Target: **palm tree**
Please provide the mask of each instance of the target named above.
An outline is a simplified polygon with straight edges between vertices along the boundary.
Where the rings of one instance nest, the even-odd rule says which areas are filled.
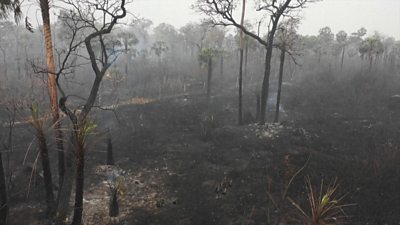
[[[0,0],[0,19],[8,19],[10,14],[14,14],[14,18],[16,22],[20,22],[19,21],[22,15],[20,4],[19,0]]]
[[[43,24],[43,30],[45,42],[46,50],[47,63],[48,83],[48,88],[50,99],[50,104],[51,108],[52,118],[56,132],[56,136],[58,152],[59,164],[59,184],[61,188],[64,176],[64,155],[63,148],[62,133],[60,129],[59,116],[59,111],[57,97],[57,90],[55,68],[55,63],[54,58],[52,38],[50,18],[49,13],[49,0],[40,0],[40,7],[42,16]],[[52,207],[54,204],[54,196],[51,189],[51,193],[47,193],[49,199],[46,199],[49,203],[48,207]]]
[[[379,35],[374,34],[376,35],[367,38],[360,43],[359,49],[362,59],[366,58],[364,57],[366,56],[369,62],[368,72],[369,71],[370,72],[372,68],[372,63],[374,58],[377,59],[384,51],[384,47],[380,37],[379,36]]]
[[[336,39],[340,46],[342,51],[341,62],[341,70],[343,67],[344,59],[346,44],[347,46],[347,33],[344,31],[339,31],[336,35]]]

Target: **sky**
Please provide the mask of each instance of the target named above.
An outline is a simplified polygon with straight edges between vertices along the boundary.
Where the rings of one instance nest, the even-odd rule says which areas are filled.
[[[370,35],[377,31],[386,36],[391,36],[400,41],[400,0],[322,0],[322,1],[308,4],[307,8],[302,10],[301,14],[303,19],[299,28],[299,33],[305,35],[317,35],[319,29],[326,26],[331,27],[332,31],[336,33],[341,30],[351,33],[364,26]],[[155,26],[163,22],[171,24],[178,28],[183,26],[189,22],[197,22],[204,17],[190,8],[196,0],[135,0],[128,6],[128,10],[135,16],[152,20]],[[28,7],[26,11],[33,24],[41,23],[40,14],[34,7]],[[254,21],[257,14],[254,13],[254,9],[250,4],[246,12],[247,17]],[[249,3],[254,2],[254,0],[248,0]]]
[[[336,33],[341,30],[351,33],[364,26],[371,34],[376,30],[385,35],[394,37],[400,41],[400,0],[323,0],[323,1],[309,4],[307,8],[302,11],[303,20],[299,28],[299,33],[313,35],[318,34],[318,30],[323,27],[327,26],[331,27],[334,33]],[[150,19],[156,24],[163,22],[169,23],[177,27],[181,27],[190,21],[198,21],[202,16],[192,10],[191,6],[196,0],[135,0],[130,7],[131,12],[138,16]],[[246,12],[249,17],[252,17],[253,8],[249,6]],[[248,1],[253,3],[253,0]]]

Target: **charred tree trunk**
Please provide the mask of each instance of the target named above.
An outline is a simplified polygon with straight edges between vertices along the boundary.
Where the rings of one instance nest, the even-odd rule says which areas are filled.
[[[114,165],[114,162],[113,149],[111,136],[110,134],[107,140],[107,165]]]
[[[243,64],[244,44],[244,34],[242,29],[240,32],[240,50],[239,55],[240,59],[239,72],[238,84],[239,88],[238,105],[238,124],[241,125],[242,125],[243,121],[242,120],[243,118],[242,113],[243,115],[242,108],[242,102],[243,74]],[[243,0],[242,5],[241,25],[242,27],[244,24],[245,10],[246,4],[246,0]]]
[[[261,90],[260,109],[259,123],[260,125],[264,125],[266,120],[266,116],[267,104],[269,88],[269,81],[271,66],[270,66],[272,55],[272,46],[270,50],[267,49],[265,60],[265,68],[263,81]]]
[[[109,216],[112,217],[117,217],[119,215],[119,211],[118,196],[118,190],[112,190],[112,195],[110,200],[109,211]]]
[[[5,175],[3,163],[2,158],[2,152],[0,152],[0,225],[5,225],[7,224],[8,214],[8,201],[7,188]]]
[[[70,201],[72,190],[74,174],[75,174],[75,170],[73,164],[73,156],[72,149],[73,148],[69,147],[65,155],[65,171],[63,184],[59,191],[58,197],[58,201],[57,220],[61,223],[65,221],[70,211]],[[73,139],[72,142],[74,141]]]
[[[56,143],[58,151],[58,165],[59,179],[59,183],[60,189],[62,185],[64,177],[65,169],[63,141],[63,136],[62,132],[60,128],[61,126],[59,120],[59,112],[57,94],[57,89],[55,69],[55,63],[54,58],[52,38],[50,18],[49,13],[49,0],[40,0],[40,7],[42,16],[43,24],[43,29],[46,51],[48,79],[48,88],[50,99],[51,112],[52,116],[52,121],[54,125],[54,129],[56,130]]]
[[[45,190],[46,194],[47,212],[48,215],[53,216],[55,212],[54,210],[55,208],[54,196],[53,191],[53,186],[52,179],[51,170],[48,151],[46,139],[44,134],[42,131],[38,131],[37,137],[39,144],[39,148],[42,165],[44,181]]]
[[[281,51],[280,60],[279,77],[278,85],[277,98],[276,108],[274,121],[276,124],[279,120],[280,103],[281,97],[281,93],[283,77],[284,64],[285,60],[285,51],[283,48]]]
[[[274,22],[273,22],[271,30],[268,35],[268,40],[266,48],[265,65],[264,77],[263,80],[261,94],[261,101],[260,118],[259,123],[260,125],[264,125],[266,120],[267,104],[269,88],[269,81],[271,70],[271,64],[273,47],[273,43],[276,30],[278,26],[278,22],[281,15],[282,15],[283,11],[279,11],[275,18]]]
[[[80,225],[82,224],[83,204],[83,200],[84,178],[84,170],[85,160],[84,147],[80,145],[77,149],[76,156],[76,166],[77,172],[76,170],[75,189],[75,199],[74,212],[72,221],[71,225]]]
[[[243,121],[242,120],[242,89],[243,71],[243,50],[241,47],[240,52],[240,57],[239,74],[239,88],[238,105],[238,124],[241,125],[242,125]]]

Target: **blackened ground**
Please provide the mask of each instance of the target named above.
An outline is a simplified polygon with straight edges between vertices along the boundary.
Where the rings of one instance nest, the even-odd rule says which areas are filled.
[[[106,160],[106,140],[101,137],[92,137],[93,144],[87,153],[84,211],[85,224],[105,224],[172,225],[277,224],[278,220],[291,224],[301,224],[298,211],[287,198],[280,198],[290,180],[295,177],[288,189],[288,196],[308,212],[304,177],[309,176],[316,187],[324,180],[325,184],[336,178],[340,181],[339,195],[346,194],[342,204],[355,204],[345,208],[348,224],[400,224],[400,184],[399,123],[390,123],[385,119],[348,119],[335,111],[325,112],[324,118],[291,120],[290,113],[282,117],[283,123],[260,126],[254,124],[236,126],[236,93],[227,93],[211,99],[209,106],[202,95],[179,96],[143,104],[124,105],[117,108],[117,119],[112,112],[97,112],[95,116],[99,124],[99,133],[104,126],[111,128],[116,167],[103,166]],[[13,204],[11,211],[11,224],[40,224],[44,221],[40,212],[43,205],[37,204],[39,197],[28,202],[20,199],[20,204]],[[119,173],[123,186],[119,199],[120,216],[112,219],[107,215],[110,193],[108,180],[112,173]],[[245,107],[254,113],[255,100],[251,95],[245,99]],[[23,212],[24,218],[18,217]]]

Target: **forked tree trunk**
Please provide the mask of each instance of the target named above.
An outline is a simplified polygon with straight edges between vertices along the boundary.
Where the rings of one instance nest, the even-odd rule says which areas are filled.
[[[51,112],[52,116],[52,121],[54,125],[56,139],[56,143],[58,152],[58,159],[59,181],[59,187],[61,188],[63,181],[65,171],[64,160],[63,137],[62,132],[60,128],[59,115],[58,101],[57,96],[57,88],[55,70],[55,65],[53,49],[52,37],[50,20],[49,11],[49,0],[40,0],[40,5],[43,23],[43,29],[46,51],[48,79],[48,88],[50,99]]]
[[[276,124],[279,120],[280,103],[281,97],[281,93],[283,77],[284,64],[285,58],[285,51],[283,48],[281,51],[280,60],[279,77],[278,87],[277,96],[277,101],[276,106],[275,117],[274,121]]]

